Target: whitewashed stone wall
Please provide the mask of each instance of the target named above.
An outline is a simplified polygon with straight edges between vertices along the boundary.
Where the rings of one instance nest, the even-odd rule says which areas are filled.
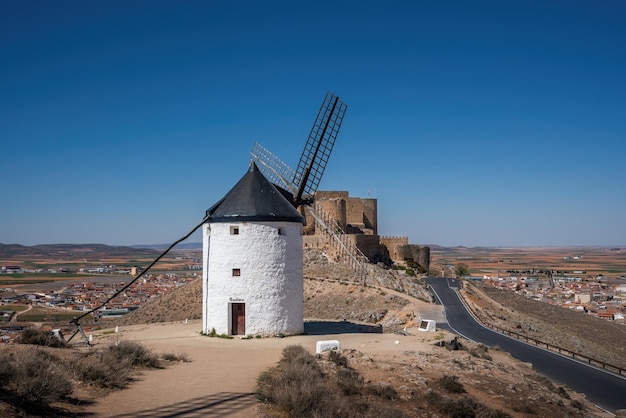
[[[207,333],[214,329],[219,334],[230,334],[231,303],[245,303],[246,335],[300,334],[304,331],[303,314],[303,279],[302,224],[287,222],[244,222],[242,223],[219,223],[205,224],[203,228],[203,255],[204,259],[203,280],[203,331]],[[231,235],[231,226],[239,227],[239,234]],[[240,269],[240,276],[233,278],[233,269]]]

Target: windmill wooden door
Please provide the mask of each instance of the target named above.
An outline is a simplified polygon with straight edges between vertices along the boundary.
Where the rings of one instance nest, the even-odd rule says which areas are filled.
[[[231,335],[245,335],[245,303],[231,303]]]

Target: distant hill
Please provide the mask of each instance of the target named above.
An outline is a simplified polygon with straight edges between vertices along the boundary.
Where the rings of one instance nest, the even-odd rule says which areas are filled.
[[[18,244],[0,244],[0,256],[5,258],[26,256],[35,257],[47,257],[54,258],[75,256],[88,257],[96,256],[100,257],[115,256],[154,256],[160,253],[156,250],[147,248],[135,248],[127,246],[110,246],[102,244],[43,244],[31,246],[26,246]]]
[[[146,249],[165,250],[172,244],[139,244],[130,246],[133,248],[141,249],[144,248]],[[195,243],[180,243],[175,246],[174,249],[195,250],[201,250],[203,245],[200,241]]]

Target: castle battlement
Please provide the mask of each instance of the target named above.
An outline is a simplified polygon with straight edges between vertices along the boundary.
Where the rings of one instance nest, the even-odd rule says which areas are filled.
[[[348,191],[318,191],[315,195],[315,210],[324,215],[328,227],[333,229],[335,233],[341,234],[342,240],[349,240],[371,261],[391,261],[401,263],[411,260],[422,265],[427,271],[430,259],[429,248],[409,244],[407,236],[378,236],[377,207],[377,199],[350,197]],[[307,211],[301,210],[306,220],[303,239],[304,247],[319,248],[325,252],[332,258],[340,258],[339,249],[329,243],[323,231],[318,231],[315,221]]]

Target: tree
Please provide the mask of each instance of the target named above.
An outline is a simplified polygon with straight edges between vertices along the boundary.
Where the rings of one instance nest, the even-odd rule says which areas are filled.
[[[460,263],[456,266],[455,271],[455,276],[458,278],[462,278],[468,275],[469,275],[469,269],[467,265],[463,263]]]

